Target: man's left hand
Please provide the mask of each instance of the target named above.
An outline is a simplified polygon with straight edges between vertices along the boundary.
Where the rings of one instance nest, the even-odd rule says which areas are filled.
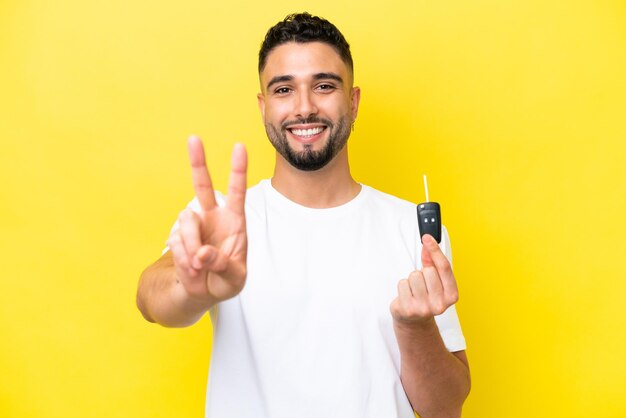
[[[445,310],[458,301],[458,291],[456,281],[450,263],[435,240],[431,235],[426,234],[422,238],[422,269],[414,271],[405,279],[400,280],[398,284],[398,297],[393,300],[390,307],[391,313],[397,325],[418,326],[428,322],[436,315],[442,314]]]

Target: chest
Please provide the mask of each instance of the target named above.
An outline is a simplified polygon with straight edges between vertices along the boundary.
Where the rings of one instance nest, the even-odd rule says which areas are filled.
[[[307,310],[333,312],[338,315],[361,315],[388,316],[389,305],[397,294],[397,283],[415,269],[415,240],[410,231],[403,231],[396,219],[376,219],[367,213],[332,219],[289,219],[269,212],[262,221],[248,224],[249,251],[248,256],[248,278],[242,297],[253,304],[259,302],[275,304],[291,311]]]

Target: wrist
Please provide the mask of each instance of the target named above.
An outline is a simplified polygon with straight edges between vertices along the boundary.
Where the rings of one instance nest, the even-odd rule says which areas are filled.
[[[185,311],[192,312],[200,312],[204,313],[214,305],[219,302],[209,295],[194,295],[187,290],[181,281],[177,279],[174,284],[172,290],[173,298],[179,306],[181,306]]]
[[[438,328],[434,319],[434,317],[410,320],[398,319],[394,317],[393,319],[394,331],[398,334],[411,336],[420,335],[430,335],[439,334]]]

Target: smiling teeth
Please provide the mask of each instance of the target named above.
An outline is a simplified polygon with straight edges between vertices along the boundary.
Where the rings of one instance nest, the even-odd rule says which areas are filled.
[[[315,135],[323,131],[323,127],[316,127],[318,128],[306,129],[293,129],[291,130],[293,134],[300,136],[310,136]]]

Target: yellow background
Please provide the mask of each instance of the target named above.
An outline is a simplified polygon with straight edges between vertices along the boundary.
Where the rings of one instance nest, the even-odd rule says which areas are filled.
[[[353,170],[358,180],[415,202],[424,200],[421,173],[428,173],[431,199],[442,203],[444,222],[450,230],[461,297],[458,307],[468,346],[474,385],[463,417],[626,417],[626,267],[625,263],[626,5],[623,1],[367,1],[363,2],[234,1],[1,1],[0,5],[0,218],[2,223],[0,301],[0,417],[201,417],[211,342],[209,320],[189,329],[170,330],[146,323],[134,306],[136,283],[142,269],[159,256],[173,221],[192,195],[184,140],[193,132],[204,137],[215,182],[224,191],[232,143],[242,140],[250,151],[249,184],[271,176],[274,154],[267,142],[256,105],[258,48],[266,29],[290,12],[306,10],[334,21],[351,43],[363,99],[350,150]]]

